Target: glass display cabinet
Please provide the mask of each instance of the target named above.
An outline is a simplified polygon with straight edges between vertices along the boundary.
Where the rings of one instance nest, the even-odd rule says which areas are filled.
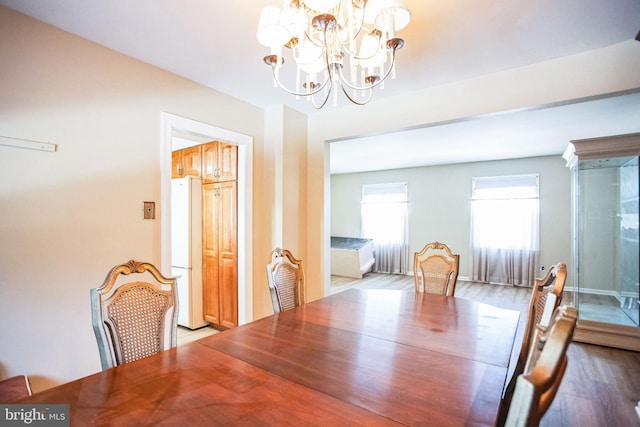
[[[640,239],[639,216],[640,209],[638,160],[640,155],[640,133],[572,141],[563,155],[572,171],[572,205],[573,303],[579,310],[579,318],[574,337],[577,341],[631,350],[640,351],[639,298],[640,255],[639,251]]]

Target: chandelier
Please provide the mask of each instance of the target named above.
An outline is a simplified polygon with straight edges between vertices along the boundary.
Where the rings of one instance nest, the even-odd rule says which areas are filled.
[[[382,84],[387,77],[395,78],[395,61],[396,51],[404,46],[404,40],[394,34],[408,25],[411,15],[403,0],[285,0],[282,7],[268,6],[261,11],[257,34],[258,43],[270,48],[270,54],[264,57],[264,62],[272,67],[274,85],[298,97],[307,97],[316,109],[322,108],[332,96],[333,106],[337,105],[338,85],[350,101],[359,105],[366,105],[373,98],[373,89]],[[296,64],[294,89],[282,84],[280,71],[285,63],[284,47]]]

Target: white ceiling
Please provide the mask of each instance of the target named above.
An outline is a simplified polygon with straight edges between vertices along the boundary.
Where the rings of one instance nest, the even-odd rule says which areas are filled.
[[[397,79],[387,82],[385,90],[376,92],[374,102],[385,97],[575,54],[634,39],[640,29],[640,0],[406,0],[413,16],[409,26],[397,34],[407,42],[397,55]],[[261,7],[272,4],[281,4],[279,0],[216,1],[212,0],[138,0],[118,1],[96,0],[0,0],[1,4],[97,43],[261,107],[284,104],[309,114],[315,113],[309,104],[273,87],[270,68],[261,60],[268,52],[254,39]],[[619,100],[623,107],[613,100],[506,114],[378,136],[364,137],[332,144],[332,172],[354,171],[345,165],[361,164],[363,169],[397,167],[554,154],[561,153],[569,139],[612,133],[640,132],[639,105],[637,94]],[[366,143],[368,153],[376,153],[367,166],[361,148]],[[377,151],[382,145],[396,147],[391,153]],[[354,152],[358,152],[357,163],[350,159]],[[401,158],[400,153],[408,153],[411,159]],[[398,163],[390,163],[391,158],[398,158]],[[503,149],[509,140],[509,152]],[[482,146],[481,152],[472,148]]]
[[[562,154],[571,140],[640,132],[640,91],[615,97],[544,108],[491,115],[385,134],[361,137],[332,143],[330,147],[331,173],[347,173],[422,166],[531,157]]]

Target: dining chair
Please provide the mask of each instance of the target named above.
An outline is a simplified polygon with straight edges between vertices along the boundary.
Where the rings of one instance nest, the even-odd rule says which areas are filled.
[[[566,264],[561,263],[550,266],[544,277],[536,279],[532,290],[528,308],[526,321],[520,350],[513,373],[505,389],[503,400],[503,406],[508,407],[513,394],[517,377],[524,372],[526,363],[530,353],[531,344],[537,329],[543,329],[548,325],[551,315],[557,307],[561,305],[567,275]]]
[[[548,327],[537,331],[531,350],[530,364],[523,374],[518,375],[513,396],[508,411],[504,425],[508,427],[527,427],[538,426],[541,419],[547,411],[556,396],[566,369],[568,361],[566,354],[568,346],[572,342],[578,315],[577,308],[565,305],[556,308],[551,317]]]
[[[90,290],[91,302],[92,322],[98,345],[103,370],[149,356],[177,346],[177,323],[178,305],[176,287],[176,279],[164,277],[155,266],[149,263],[130,260],[129,262],[115,266],[110,270],[101,286]]]
[[[452,296],[454,295],[459,268],[459,254],[453,254],[447,245],[436,241],[436,242],[426,244],[422,250],[414,254],[414,270],[415,288],[416,292],[422,292],[441,295]]]
[[[270,253],[269,262],[266,266],[269,290],[271,295],[274,313],[278,313],[304,304],[306,299],[305,277],[304,274],[303,261],[295,258],[289,250],[277,248]]]
[[[7,404],[15,402],[23,398],[30,396],[32,393],[28,377],[25,375],[17,375],[0,381],[0,404]]]

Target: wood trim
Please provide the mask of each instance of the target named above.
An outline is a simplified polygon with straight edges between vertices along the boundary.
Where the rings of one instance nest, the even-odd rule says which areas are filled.
[[[632,326],[618,325],[600,322],[580,320],[577,325],[574,336],[574,341],[611,347],[640,352],[640,328]]]
[[[569,160],[568,156],[574,156],[581,160],[597,159],[605,157],[617,157],[640,154],[640,133],[628,134],[570,141],[570,145],[564,155],[565,159]]]

